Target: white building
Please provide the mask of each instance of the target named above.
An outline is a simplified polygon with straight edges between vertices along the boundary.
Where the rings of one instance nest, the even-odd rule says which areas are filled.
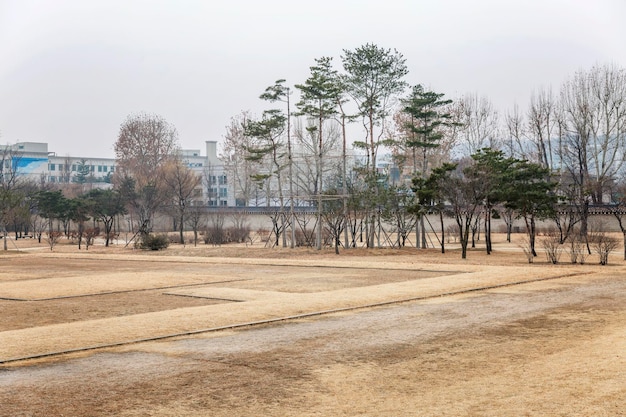
[[[14,145],[4,146],[4,168],[14,170],[18,175],[27,177],[39,183],[48,183],[61,184],[83,182],[107,187],[116,169],[116,160],[112,158],[99,158],[75,156],[60,156],[53,152],[49,151],[47,143],[39,142],[19,142]],[[222,164],[217,157],[217,141],[205,141],[206,154],[202,155],[200,150],[182,150],[182,158],[186,165],[202,177],[201,201],[196,202],[196,204],[212,206],[235,206],[235,200]]]

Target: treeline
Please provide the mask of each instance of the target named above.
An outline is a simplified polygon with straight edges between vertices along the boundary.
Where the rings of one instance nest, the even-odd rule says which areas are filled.
[[[621,228],[624,193],[624,167],[626,144],[626,70],[614,65],[602,65],[575,73],[554,93],[550,88],[534,91],[527,110],[514,109],[501,115],[487,98],[471,93],[452,100],[421,85],[409,86],[405,80],[409,68],[400,52],[368,44],[352,50],[344,50],[340,58],[340,69],[335,68],[331,57],[316,58],[307,79],[291,88],[283,78],[267,88],[260,98],[272,105],[257,118],[246,112],[234,117],[227,128],[222,158],[238,200],[247,205],[264,205],[276,209],[272,219],[275,244],[295,245],[295,233],[315,227],[317,248],[329,240],[322,235],[330,235],[337,252],[340,246],[350,248],[363,239],[367,247],[379,246],[381,219],[387,222],[401,245],[414,230],[418,246],[426,247],[423,213],[437,212],[456,219],[466,254],[467,230],[475,230],[483,220],[488,223],[492,211],[509,220],[523,219],[529,236],[530,253],[536,256],[534,245],[535,221],[553,217],[561,245],[574,234],[589,246],[589,205],[605,204],[614,212]],[[496,191],[482,189],[497,180],[491,177],[497,166],[486,167],[487,160],[494,159],[514,170],[505,175],[521,176],[526,183],[508,191],[507,200],[498,192],[500,203],[493,201]],[[318,208],[314,226],[294,213],[293,206],[310,205]],[[428,200],[423,194],[427,184],[438,200]],[[526,188],[525,203],[511,192]],[[380,160],[383,148],[391,155],[390,160]],[[355,129],[356,125],[360,139],[348,135]],[[388,207],[394,207],[395,215],[390,217]],[[464,213],[462,222],[457,211]]]
[[[526,111],[516,107],[501,115],[487,98],[473,93],[451,99],[420,84],[412,86],[405,82],[409,69],[401,52],[367,44],[352,50],[344,50],[337,69],[331,56],[314,59],[308,78],[291,86],[281,78],[259,95],[269,108],[258,116],[243,111],[227,126],[220,157],[238,205],[267,207],[271,213],[272,228],[268,242],[274,245],[290,246],[303,245],[351,248],[356,246],[377,247],[383,242],[402,247],[414,235],[416,247],[427,248],[426,234],[435,232],[444,251],[444,230],[426,230],[425,214],[454,218],[465,258],[469,241],[479,228],[485,229],[487,251],[491,251],[490,222],[493,215],[503,218],[510,229],[515,219],[524,222],[528,236],[528,252],[535,257],[536,221],[553,219],[559,245],[577,239],[590,251],[589,206],[603,204],[613,213],[626,238],[621,216],[626,202],[624,167],[626,144],[626,70],[614,65],[604,65],[577,72],[555,91],[545,89],[534,92]],[[183,243],[185,224],[195,231],[193,206],[205,205],[211,182],[183,164],[176,129],[158,115],[132,114],[121,126],[115,146],[117,166],[107,200],[118,200],[131,229],[144,239],[151,235],[156,214],[169,209]],[[47,210],[42,194],[23,193],[13,173],[3,172],[0,214],[3,226],[9,225],[19,209],[42,218],[63,220],[57,212]],[[299,206],[315,207],[316,213],[312,218],[294,209]],[[96,195],[73,196],[89,207]],[[86,209],[86,216],[104,223],[102,215]]]

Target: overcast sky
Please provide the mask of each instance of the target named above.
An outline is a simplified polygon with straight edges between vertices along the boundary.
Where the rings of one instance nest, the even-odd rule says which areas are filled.
[[[49,150],[63,156],[114,157],[113,147],[121,124],[129,114],[144,112],[160,114],[177,128],[182,147],[204,150],[204,140],[221,140],[230,118],[247,109],[258,115],[266,106],[257,97],[276,80],[284,77],[290,85],[304,82],[316,57],[332,56],[339,70],[341,53],[368,43],[399,50],[407,59],[409,84],[420,83],[451,98],[470,92],[488,97],[503,112],[516,103],[525,109],[532,90],[549,85],[556,89],[579,69],[588,69],[595,64],[615,63],[626,68],[626,0],[328,0],[306,1],[292,0],[178,0],[0,0],[0,144],[22,141],[49,142]]]

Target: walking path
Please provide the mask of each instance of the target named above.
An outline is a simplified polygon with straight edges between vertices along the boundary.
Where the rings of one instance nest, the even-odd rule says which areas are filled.
[[[559,285],[568,280],[587,279],[583,271],[569,268],[549,267],[543,268],[514,266],[512,267],[469,265],[464,268],[471,272],[424,278],[419,277],[419,268],[444,269],[459,266],[441,265],[412,266],[392,264],[388,260],[376,263],[377,267],[386,268],[415,269],[417,279],[406,281],[309,293],[299,293],[228,287],[228,283],[192,286],[185,285],[201,283],[198,276],[181,276],[173,284],[171,273],[165,281],[162,275],[146,273],[130,275],[122,272],[105,274],[86,288],[79,286],[84,277],[53,278],[0,283],[0,298],[36,299],[52,295],[58,297],[108,291],[133,290],[140,288],[160,288],[166,281],[171,287],[163,291],[168,294],[229,300],[234,302],[117,317],[58,324],[0,332],[0,364],[26,358],[34,358],[60,353],[123,344],[215,330],[342,310],[470,292],[482,289],[504,287],[523,282],[554,279],[554,285]],[[355,261],[340,261],[252,260],[214,259],[210,261],[214,268],[237,265],[237,275],[253,277],[263,265],[276,264],[298,266],[298,273],[322,273],[322,268],[350,267]],[[189,262],[207,262],[206,258],[188,258]],[[206,275],[201,278],[206,282],[216,278]],[[393,274],[393,270],[381,269],[381,273]]]

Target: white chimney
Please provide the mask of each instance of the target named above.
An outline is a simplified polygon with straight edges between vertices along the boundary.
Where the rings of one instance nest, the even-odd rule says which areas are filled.
[[[205,141],[206,145],[206,150],[207,160],[208,164],[212,166],[216,166],[221,164],[217,156],[217,141]]]

